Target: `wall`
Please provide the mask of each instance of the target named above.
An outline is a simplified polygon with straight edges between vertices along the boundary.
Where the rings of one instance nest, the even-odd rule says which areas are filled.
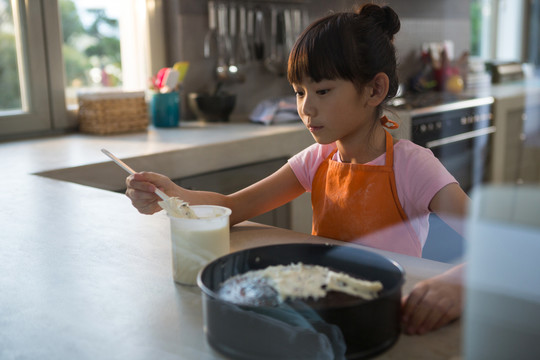
[[[455,55],[458,56],[469,47],[469,0],[440,1],[424,0],[391,0],[385,2],[394,8],[401,18],[402,24],[401,31],[397,34],[395,42],[398,53],[399,77],[403,82],[419,69],[419,53],[422,42],[452,40],[455,44]],[[203,41],[208,28],[207,0],[172,0],[163,2],[166,8],[167,58],[170,65],[177,61],[190,61],[191,65],[185,80],[184,95],[193,91],[212,91],[215,87],[214,71],[216,64],[214,59],[203,59]],[[237,94],[238,101],[231,121],[245,121],[254,107],[262,100],[270,97],[292,95],[292,90],[285,77],[279,77],[268,72],[260,61],[244,66],[246,81],[241,84],[226,85],[223,89]],[[337,0],[330,2],[323,0],[292,0],[306,4],[312,21],[332,10],[336,11],[349,9],[359,2],[352,0]],[[183,117],[194,117],[183,102]],[[258,0],[257,3],[267,3],[268,1]]]

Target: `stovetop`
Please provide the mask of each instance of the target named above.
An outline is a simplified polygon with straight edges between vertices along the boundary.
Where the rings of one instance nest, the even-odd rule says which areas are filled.
[[[399,97],[390,100],[387,104],[391,111],[407,112],[411,116],[428,115],[441,113],[451,111],[462,111],[466,109],[471,109],[470,111],[481,106],[490,106],[494,103],[494,98],[490,96],[474,96],[470,94],[464,93],[457,94],[441,92],[427,92],[419,94],[409,93]]]
[[[412,110],[439,106],[474,99],[475,97],[465,94],[456,94],[444,92],[428,92],[424,93],[408,93],[390,100],[387,105],[397,110]]]

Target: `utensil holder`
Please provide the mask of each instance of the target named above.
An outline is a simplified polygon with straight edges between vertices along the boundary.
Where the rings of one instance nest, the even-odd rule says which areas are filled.
[[[151,112],[152,122],[155,127],[176,127],[179,125],[180,115],[180,102],[179,93],[175,91],[171,92],[153,94],[151,101]]]

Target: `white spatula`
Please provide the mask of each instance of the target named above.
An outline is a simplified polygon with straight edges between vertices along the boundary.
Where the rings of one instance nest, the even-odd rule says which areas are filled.
[[[136,173],[134,170],[121,160],[117,157],[105,149],[101,149],[102,152],[110,158],[117,164],[125,170],[132,175]],[[164,193],[160,190],[156,188],[155,192],[161,199],[165,201],[169,201],[170,198]]]
[[[198,218],[197,216],[187,203],[175,197],[170,197],[160,190],[156,188],[154,192],[164,201],[158,203],[167,213],[173,216],[182,217],[192,218],[194,219]],[[105,149],[101,149],[102,152],[110,158],[118,165],[132,175],[136,173],[134,170],[117,157]]]

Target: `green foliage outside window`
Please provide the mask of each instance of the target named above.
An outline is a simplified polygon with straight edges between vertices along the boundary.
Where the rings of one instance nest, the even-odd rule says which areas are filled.
[[[81,20],[80,15],[73,0],[59,0],[62,28],[62,34],[64,42],[63,51],[66,85],[67,87],[116,86],[121,84],[120,40],[114,34],[118,32],[118,20],[108,17],[104,9],[87,9],[87,14],[93,18],[92,23],[85,27]]]
[[[15,44],[15,37],[13,33],[13,24],[11,4],[10,1],[4,1],[0,0],[0,82],[1,86],[0,95],[0,111],[5,110],[15,110],[21,108],[21,94],[19,82],[20,82],[18,71],[17,56]]]
[[[114,86],[121,85],[120,41],[118,37],[118,20],[109,18],[104,9],[89,9],[86,14],[93,20],[86,28],[81,20],[81,16],[73,0],[59,0],[59,6],[63,40],[62,51],[65,73],[65,85],[72,88]],[[19,70],[17,60],[16,42],[13,25],[11,1],[7,0],[0,0],[0,111],[21,109],[21,96]]]
[[[482,18],[482,5],[481,0],[472,0],[470,7],[471,33],[470,51],[472,56],[479,56],[481,53],[481,40]]]
[[[12,34],[0,33],[0,82],[1,86],[0,101],[0,110],[13,110],[22,108],[21,99],[21,95],[19,83],[19,75],[17,69],[17,61],[15,45],[15,38]]]

